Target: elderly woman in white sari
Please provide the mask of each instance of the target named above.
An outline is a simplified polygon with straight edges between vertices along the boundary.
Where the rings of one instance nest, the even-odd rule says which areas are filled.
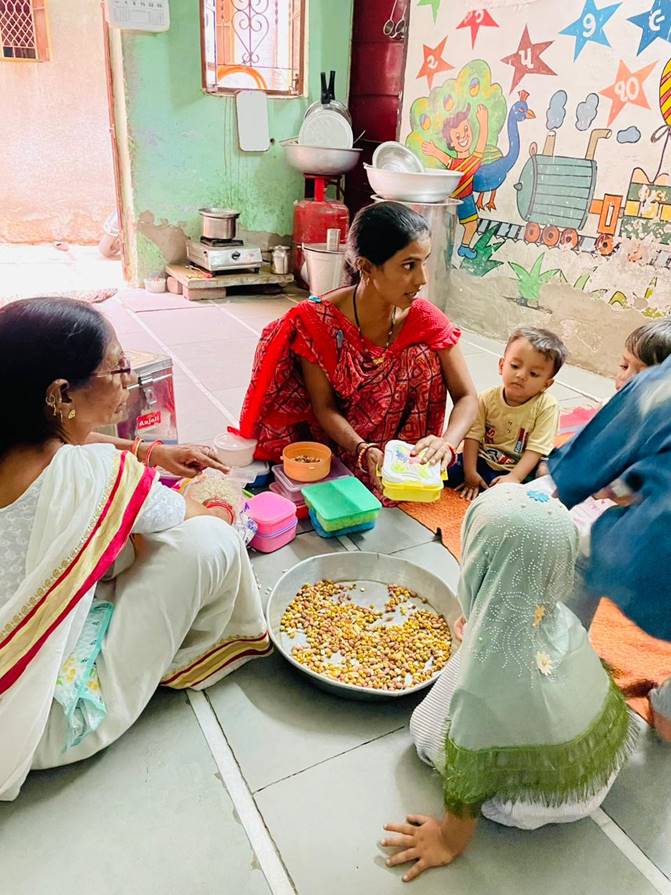
[[[89,757],[114,741],[134,723],[160,683],[175,688],[205,689],[252,657],[266,654],[270,649],[257,586],[241,538],[217,514],[160,485],[156,470],[111,444],[89,444],[96,427],[109,424],[123,412],[131,372],[114,332],[99,312],[84,303],[54,299],[37,299],[11,304],[0,311],[0,374],[4,387],[3,425],[0,434],[0,726],[0,800],[15,799],[30,769],[60,766]],[[179,452],[173,465],[208,462],[197,449]]]

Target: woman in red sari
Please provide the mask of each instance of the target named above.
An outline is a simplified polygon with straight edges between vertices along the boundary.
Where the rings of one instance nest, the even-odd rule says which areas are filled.
[[[326,298],[311,297],[265,328],[258,346],[251,381],[241,414],[241,435],[258,440],[257,459],[278,460],[285,445],[308,437],[331,444],[349,468],[367,484],[378,488],[377,471],[382,463],[385,443],[394,438],[415,444],[416,451],[426,450],[426,462],[440,462],[445,469],[455,461],[456,449],[471,425],[477,410],[477,395],[458,343],[461,333],[435,305],[417,296],[426,283],[425,265],[431,251],[430,231],[425,219],[400,203],[382,202],[365,208],[355,217],[349,234],[347,259],[353,285],[333,291]],[[446,428],[444,422],[448,395],[453,405]]]

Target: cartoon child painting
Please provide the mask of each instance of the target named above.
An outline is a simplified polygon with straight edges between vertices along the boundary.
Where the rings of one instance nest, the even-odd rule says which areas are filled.
[[[473,179],[483,160],[488,138],[489,111],[483,103],[477,106],[476,114],[479,130],[476,144],[470,122],[470,105],[445,120],[443,127],[443,137],[448,148],[457,153],[454,157],[442,151],[433,142],[427,141],[423,143],[422,150],[427,156],[431,156],[450,170],[462,172],[462,180],[452,197],[461,201],[458,210],[458,218],[464,229],[463,238],[457,253],[462,257],[475,260],[477,254],[471,246],[477,231],[479,218],[473,193]]]

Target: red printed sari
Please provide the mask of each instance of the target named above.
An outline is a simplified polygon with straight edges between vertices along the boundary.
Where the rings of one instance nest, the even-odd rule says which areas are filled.
[[[322,369],[335,393],[340,411],[364,440],[381,444],[396,438],[412,443],[429,434],[441,434],[444,423],[447,393],[438,351],[455,346],[461,334],[445,315],[427,301],[419,299],[413,303],[399,335],[388,349],[378,347],[363,337],[356,326],[329,300],[311,299],[303,302],[264,329],[257,349],[251,380],[241,414],[240,432],[243,436],[258,439],[257,459],[278,461],[285,446],[293,441],[309,438],[328,443],[329,439],[317,424],[302,376],[300,359],[304,358]],[[337,449],[343,461],[366,482],[366,477],[354,469],[355,458]]]

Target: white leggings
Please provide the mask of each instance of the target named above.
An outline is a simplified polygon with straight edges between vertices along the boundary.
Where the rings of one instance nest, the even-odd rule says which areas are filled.
[[[442,773],[445,766],[445,741],[449,717],[449,706],[457,685],[461,662],[461,653],[457,650],[426,697],[413,712],[410,723],[410,729],[419,757]],[[585,818],[599,808],[609,791],[617,775],[615,773],[605,788],[592,798],[584,802],[568,803],[558,807],[548,807],[541,804],[521,801],[513,802],[494,798],[484,803],[481,810],[483,816],[501,825],[528,830],[533,830],[548,824],[573,822]]]

